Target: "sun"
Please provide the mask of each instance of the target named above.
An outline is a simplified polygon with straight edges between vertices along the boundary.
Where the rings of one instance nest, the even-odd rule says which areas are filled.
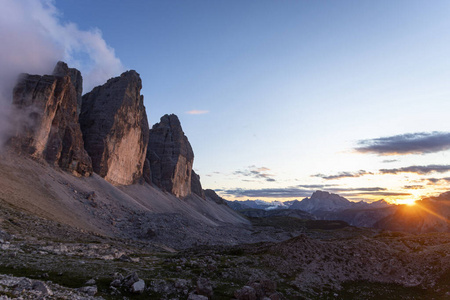
[[[412,206],[416,204],[415,201],[417,200],[413,199],[398,199],[394,201],[396,202],[394,203],[398,204],[402,204],[410,206]]]
[[[413,199],[406,199],[405,202],[406,205],[411,206],[415,205],[416,204],[415,201],[417,200]]]

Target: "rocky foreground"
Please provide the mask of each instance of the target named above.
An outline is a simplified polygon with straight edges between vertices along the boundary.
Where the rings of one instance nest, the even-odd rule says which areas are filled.
[[[297,236],[282,242],[267,242],[229,246],[200,246],[178,251],[142,241],[106,237],[77,230],[65,225],[22,214],[16,214],[3,207],[0,237],[0,282],[0,299],[103,299],[229,299],[446,299],[450,297],[450,235],[446,233],[415,235],[349,227],[342,223],[333,224],[328,221],[301,221],[277,219],[262,224],[261,218],[254,222],[253,233],[284,231]],[[304,234],[297,235],[301,228]],[[15,231],[18,227],[22,228],[21,232]]]

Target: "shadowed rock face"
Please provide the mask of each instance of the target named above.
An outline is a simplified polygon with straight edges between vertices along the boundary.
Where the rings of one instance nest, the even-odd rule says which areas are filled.
[[[224,199],[217,195],[215,191],[210,189],[205,189],[204,192],[205,196],[218,204],[227,205],[226,201]]]
[[[82,107],[80,117],[80,122],[86,149],[91,157],[94,171],[111,183],[118,185],[127,185],[132,184],[142,177],[148,142],[148,123],[142,96],[140,94],[142,84],[138,73],[132,70],[124,73],[119,77],[108,80],[106,84],[97,87],[82,97]]]
[[[200,180],[200,176],[197,174],[196,174],[194,170],[192,170],[191,177],[191,192],[199,196],[204,199],[205,199],[205,193],[202,187]]]
[[[12,144],[16,147],[38,159],[43,159],[52,164],[58,165],[62,168],[70,171],[77,175],[88,176],[92,173],[92,167],[91,160],[84,148],[82,136],[78,121],[77,106],[78,93],[81,94],[81,73],[75,69],[69,69],[65,63],[58,62],[55,74],[42,76],[36,75],[23,74],[19,80],[13,91],[13,104],[18,108],[19,122],[21,127],[17,136],[12,139]],[[72,76],[76,79],[77,88],[72,81]]]
[[[150,165],[152,182],[159,187],[171,193],[180,198],[185,197],[191,193],[191,184],[192,168],[194,156],[191,146],[181,127],[180,121],[176,115],[172,114],[170,115],[165,115],[161,118],[159,123],[155,124],[150,131],[147,155]]]

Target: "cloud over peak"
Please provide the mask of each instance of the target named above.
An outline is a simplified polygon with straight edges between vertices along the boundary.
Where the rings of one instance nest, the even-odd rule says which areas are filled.
[[[425,154],[438,152],[448,150],[450,149],[450,132],[442,132],[435,131],[429,132],[410,133],[373,139],[362,140],[358,142],[359,147],[353,148],[360,153],[371,153],[384,156],[389,155]]]
[[[2,39],[2,46],[0,50],[0,91],[5,98],[9,98],[13,86],[19,73],[50,74],[58,60],[63,60],[68,63],[70,67],[75,67],[82,72],[84,84],[84,92],[90,91],[93,87],[102,84],[108,79],[118,75],[125,70],[122,64],[115,54],[114,49],[107,45],[99,29],[82,30],[74,23],[60,21],[61,12],[54,5],[55,1],[45,0],[0,0],[0,35]]]

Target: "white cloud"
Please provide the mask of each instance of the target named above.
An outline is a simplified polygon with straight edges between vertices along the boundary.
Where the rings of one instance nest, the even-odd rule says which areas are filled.
[[[41,74],[50,74],[58,60],[66,61],[70,67],[74,67],[80,70],[83,76],[84,92],[88,92],[97,85],[103,84],[109,78],[120,75],[124,68],[111,47],[104,41],[100,29],[80,30],[76,24],[60,21],[61,14],[55,6],[55,2],[51,0],[0,0],[0,142],[5,140],[14,129],[13,123],[17,115],[13,114],[11,106],[12,98],[12,90],[20,73]]]
[[[210,112],[207,110],[191,110],[189,111],[188,111],[185,113],[190,114],[196,115],[199,114],[205,114]]]
[[[119,75],[124,69],[120,61],[115,55],[114,50],[106,44],[99,29],[80,30],[76,24],[61,22],[60,13],[51,0],[0,0],[0,34],[2,47],[0,49],[0,91],[5,104],[10,102],[11,89],[14,85],[18,75],[23,72],[37,74],[49,74],[58,60],[64,60],[69,66],[78,68],[82,73],[84,81],[84,92],[88,92],[95,86],[104,83],[107,79]]]

